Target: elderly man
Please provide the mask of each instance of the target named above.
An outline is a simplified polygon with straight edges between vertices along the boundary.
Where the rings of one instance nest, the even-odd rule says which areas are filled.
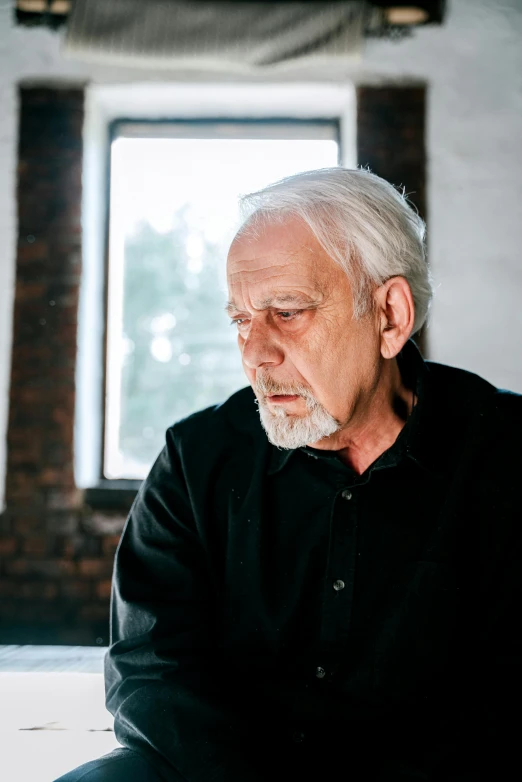
[[[521,474],[522,405],[520,396],[500,391],[470,372],[424,362],[410,336],[424,324],[431,297],[422,221],[393,186],[366,171],[337,168],[297,174],[247,198],[248,217],[231,245],[228,261],[229,313],[250,385],[220,405],[200,412],[168,429],[166,444],[134,503],[116,558],[112,612],[112,643],[106,659],[107,705],[115,716],[116,735],[124,748],[67,775],[62,780],[167,780],[190,782],[263,782],[305,778],[357,782],[464,782],[507,779],[518,748],[521,656],[521,515],[517,488]]]

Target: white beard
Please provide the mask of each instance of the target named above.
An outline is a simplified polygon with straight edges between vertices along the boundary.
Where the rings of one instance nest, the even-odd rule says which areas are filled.
[[[269,440],[273,445],[287,449],[296,449],[321,440],[339,431],[341,425],[317,400],[305,386],[283,387],[268,379],[259,379],[256,383],[254,388],[258,401],[261,422]],[[300,395],[305,401],[308,413],[303,416],[290,415],[283,408],[278,406],[270,407],[264,398],[268,394]]]

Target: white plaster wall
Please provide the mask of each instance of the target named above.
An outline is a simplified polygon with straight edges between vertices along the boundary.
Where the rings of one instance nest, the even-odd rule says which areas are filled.
[[[288,68],[269,77],[219,73],[149,71],[67,60],[61,54],[61,34],[35,29],[13,29],[9,3],[0,4],[0,509],[2,505],[6,454],[5,443],[10,360],[16,224],[15,179],[17,132],[17,87],[20,81],[111,84],[150,81],[286,81],[347,82],[426,81],[429,86],[428,126],[429,184],[428,189],[429,247],[432,266],[438,287],[430,328],[430,357],[476,371],[499,385],[522,392],[522,308],[519,304],[522,297],[522,157],[522,0],[450,0],[445,26],[417,30],[412,38],[398,43],[386,41],[368,41],[360,62],[312,69]]]
[[[452,0],[444,29],[422,31],[406,44],[374,44],[367,49],[363,69],[398,77],[418,76],[430,84],[427,134],[429,177],[428,195],[429,255],[438,286],[430,324],[430,354],[433,359],[473,370],[500,386],[522,391],[522,152],[522,0]]]

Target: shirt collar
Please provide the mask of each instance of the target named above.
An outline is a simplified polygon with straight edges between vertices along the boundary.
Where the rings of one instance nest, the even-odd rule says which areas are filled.
[[[290,458],[295,453],[294,449],[284,449],[271,445],[270,460],[269,462],[268,473],[270,475],[277,473],[285,467]]]
[[[443,423],[436,421],[436,405],[430,385],[430,373],[429,366],[423,359],[415,343],[410,339],[405,345],[398,357],[399,366],[405,383],[408,387],[415,389],[417,401],[410,416],[394,444],[371,465],[370,471],[395,466],[401,459],[408,458],[431,472],[443,472],[443,459],[436,445],[440,438],[438,427]],[[272,475],[282,470],[296,451],[292,449],[281,449],[271,445],[271,451],[268,474]],[[298,450],[320,459],[331,460],[335,458],[332,452],[315,450],[307,446]]]
[[[438,407],[432,387],[429,365],[422,357],[417,346],[413,341],[409,339],[398,358],[401,371],[405,384],[410,388],[414,388],[417,401],[411,414],[394,445],[400,443],[404,455],[431,472],[441,472],[443,467],[443,461],[439,452],[438,444],[443,434],[443,422],[438,420]]]

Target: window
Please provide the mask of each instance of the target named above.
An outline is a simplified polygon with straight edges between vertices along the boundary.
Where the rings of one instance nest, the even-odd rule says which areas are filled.
[[[165,429],[175,421],[199,409],[221,401],[246,384],[236,343],[236,335],[223,311],[226,299],[225,263],[228,246],[238,224],[237,195],[255,190],[271,182],[302,170],[337,165],[340,157],[338,122],[334,120],[215,121],[113,122],[110,152],[110,202],[107,298],[107,336],[103,476],[110,479],[143,479],[163,444]]]

